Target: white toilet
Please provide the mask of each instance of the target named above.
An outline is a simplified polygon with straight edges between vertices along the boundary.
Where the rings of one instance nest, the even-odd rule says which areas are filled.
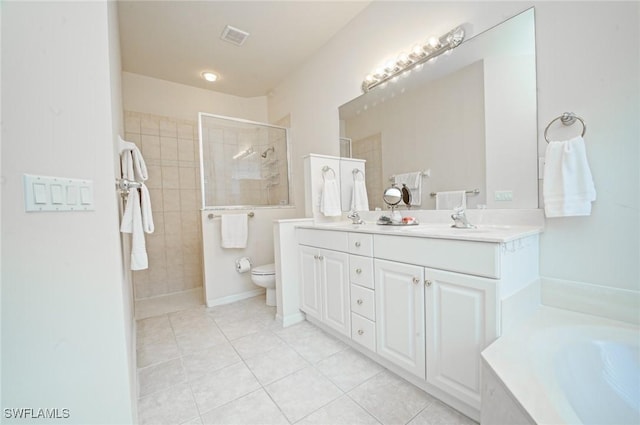
[[[273,263],[252,268],[251,271],[251,278],[253,283],[258,286],[266,288],[266,305],[271,306],[276,306],[275,277],[275,264]]]

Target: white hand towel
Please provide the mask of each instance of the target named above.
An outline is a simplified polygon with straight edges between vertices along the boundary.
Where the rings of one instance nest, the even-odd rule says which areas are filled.
[[[398,174],[394,176],[394,181],[398,187],[402,187],[404,183],[411,193],[411,202],[412,206],[420,206],[422,201],[422,171],[408,173]]]
[[[221,217],[221,248],[246,248],[248,237],[248,214],[223,214]]]
[[[353,175],[354,181],[351,206],[351,211],[369,211],[368,197],[367,192],[365,180],[363,175],[359,171]]]
[[[131,180],[140,181],[144,181],[148,180],[148,173],[145,161],[144,160],[142,154],[138,148],[134,143],[125,141],[120,138],[120,153],[122,160],[123,177]]]
[[[466,194],[464,190],[459,191],[445,191],[436,193],[436,210],[451,210],[457,208],[466,208]]]
[[[148,260],[145,241],[140,198],[138,189],[131,189],[128,195],[125,209],[120,229],[121,233],[129,233],[132,235],[131,258],[131,262],[130,266],[131,270],[142,270],[148,268]]]
[[[335,178],[325,175],[320,202],[320,212],[326,216],[329,217],[341,216],[342,214],[340,203],[340,194],[339,187]]]
[[[579,136],[569,140],[557,142],[553,141],[548,143],[545,156],[543,191],[546,217],[583,216],[588,216],[591,212],[591,202],[596,200],[596,192],[592,176],[587,159],[585,145],[583,138]]]

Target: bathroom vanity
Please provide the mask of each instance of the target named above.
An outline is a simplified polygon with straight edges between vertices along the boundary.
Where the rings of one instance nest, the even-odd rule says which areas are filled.
[[[534,226],[488,226],[475,229],[453,229],[447,224],[408,226],[392,226],[339,224],[325,225],[300,225],[297,230],[300,274],[300,308],[306,315],[307,319],[344,340],[352,346],[426,391],[479,421],[481,390],[481,351],[500,336],[504,318],[501,314],[501,301],[538,279],[538,236],[542,229]]]

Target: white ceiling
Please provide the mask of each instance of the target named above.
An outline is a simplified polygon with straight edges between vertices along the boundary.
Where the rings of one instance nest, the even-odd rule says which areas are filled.
[[[195,1],[175,0],[171,1],[119,1],[118,5],[122,66],[125,71],[243,97],[263,96],[321,47],[367,5],[369,1]],[[221,40],[220,36],[226,24],[251,33],[243,46],[237,46]],[[200,73],[207,70],[217,73],[220,77],[216,83],[208,83],[201,78]]]

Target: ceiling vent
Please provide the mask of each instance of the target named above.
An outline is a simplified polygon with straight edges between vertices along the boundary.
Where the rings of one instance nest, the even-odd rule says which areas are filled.
[[[244,43],[250,34],[249,33],[234,27],[227,25],[224,29],[220,37],[224,41],[240,46]]]

